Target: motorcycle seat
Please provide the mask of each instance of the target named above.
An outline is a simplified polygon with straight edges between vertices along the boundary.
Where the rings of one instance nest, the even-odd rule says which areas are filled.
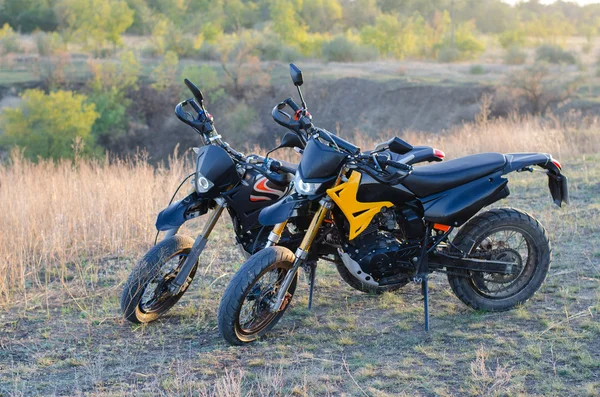
[[[505,155],[498,153],[482,153],[468,156],[457,159],[414,168],[411,174],[406,177],[401,183],[420,198],[426,197],[467,183],[490,174],[504,167],[506,160]]]

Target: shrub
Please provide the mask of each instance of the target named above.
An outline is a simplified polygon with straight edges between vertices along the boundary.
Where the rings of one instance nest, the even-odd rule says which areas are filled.
[[[458,49],[454,48],[443,48],[438,51],[438,53],[437,58],[438,62],[447,63],[455,62],[459,60],[460,58],[460,52]]]
[[[72,145],[78,137],[86,144],[85,148],[87,153],[91,153],[94,145],[91,133],[92,127],[98,116],[94,104],[87,104],[87,96],[65,91],[58,91],[47,94],[40,90],[27,90],[21,95],[22,100],[17,108],[5,108],[0,115],[0,127],[4,132],[1,142],[6,145],[25,147],[24,155],[31,159],[35,160],[39,157],[56,159],[73,157]]]
[[[181,79],[186,78],[193,82],[202,90],[204,97],[209,104],[217,101],[225,94],[224,90],[221,86],[221,83],[217,73],[213,68],[207,65],[204,65],[200,67],[193,65],[189,65],[184,68],[181,74]]]
[[[513,65],[520,65],[526,63],[527,59],[527,53],[517,46],[511,46],[506,52],[504,56],[504,60],[506,64]]]
[[[485,68],[481,65],[472,65],[470,69],[470,73],[474,75],[481,75],[486,73],[486,72]]]
[[[65,47],[62,37],[56,32],[47,33],[47,32],[38,31],[38,32],[34,34],[34,41],[35,41],[38,53],[41,56],[50,56],[56,54],[57,52]]]
[[[199,59],[209,61],[220,61],[221,55],[218,49],[218,46],[214,44],[208,43],[205,41],[195,55]]]
[[[165,55],[163,61],[154,68],[152,72],[152,78],[155,80],[151,87],[159,91],[163,91],[175,85],[175,79],[178,75],[179,63],[179,59],[176,53],[172,51],[168,51]]]
[[[23,51],[18,41],[18,36],[7,22],[6,22],[0,30],[0,54],[5,53],[17,53]]]
[[[560,46],[548,44],[539,46],[536,50],[536,61],[541,62],[546,62],[556,64],[575,64],[577,61],[574,55],[571,53],[562,49]]]
[[[349,62],[366,61],[376,59],[378,54],[376,48],[365,46],[350,40],[346,36],[339,35],[330,41],[325,43],[322,49],[323,58],[328,61],[339,62]]]
[[[500,44],[504,49],[508,50],[514,47],[523,47],[526,43],[526,35],[524,31],[520,30],[508,30],[503,32],[499,35],[498,40]]]
[[[275,60],[280,60],[285,62],[297,60],[303,56],[298,49],[288,45],[281,41],[281,39],[275,34],[266,33],[266,34],[261,34],[256,43],[256,49],[258,52],[259,59],[268,61]]]

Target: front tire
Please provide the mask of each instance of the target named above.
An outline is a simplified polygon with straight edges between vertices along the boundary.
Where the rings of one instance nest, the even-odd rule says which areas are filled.
[[[298,277],[297,272],[287,292],[284,308],[278,312],[271,312],[269,308],[269,302],[276,294],[280,285],[288,271],[292,268],[295,258],[294,254],[288,249],[280,246],[275,246],[264,249],[250,257],[236,273],[229,283],[222,297],[218,311],[218,328],[223,338],[232,345],[240,345],[255,341],[275,326],[289,305],[295,291]]]
[[[531,298],[544,282],[551,263],[551,249],[546,230],[534,217],[517,209],[509,208],[502,208],[488,211],[476,216],[463,226],[453,241],[454,245],[470,256],[479,257],[489,254],[490,259],[518,263],[519,273],[515,275],[462,271],[460,275],[448,274],[448,280],[454,293],[462,302],[475,309],[496,312],[509,310]]]
[[[195,264],[186,282],[177,295],[169,295],[168,290],[169,282],[173,280],[191,249],[194,241],[191,237],[180,235],[175,235],[162,241],[150,249],[138,263],[130,275],[124,287],[121,298],[121,310],[124,318],[133,323],[146,323],[154,321],[173,307],[186,291],[194,277],[199,263]]]

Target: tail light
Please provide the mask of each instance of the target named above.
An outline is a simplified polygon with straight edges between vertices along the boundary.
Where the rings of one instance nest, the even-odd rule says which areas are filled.
[[[444,159],[445,157],[445,153],[443,151],[434,148],[433,151],[434,157],[441,159]]]

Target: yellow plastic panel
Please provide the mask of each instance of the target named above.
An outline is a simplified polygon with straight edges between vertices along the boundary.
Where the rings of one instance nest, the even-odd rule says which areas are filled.
[[[350,225],[349,239],[352,240],[363,232],[371,222],[374,216],[380,212],[383,207],[392,207],[393,203],[387,201],[377,202],[371,202],[365,203],[357,201],[357,194],[362,174],[353,170],[348,181],[333,188],[327,190],[327,193],[342,211],[348,220]]]

